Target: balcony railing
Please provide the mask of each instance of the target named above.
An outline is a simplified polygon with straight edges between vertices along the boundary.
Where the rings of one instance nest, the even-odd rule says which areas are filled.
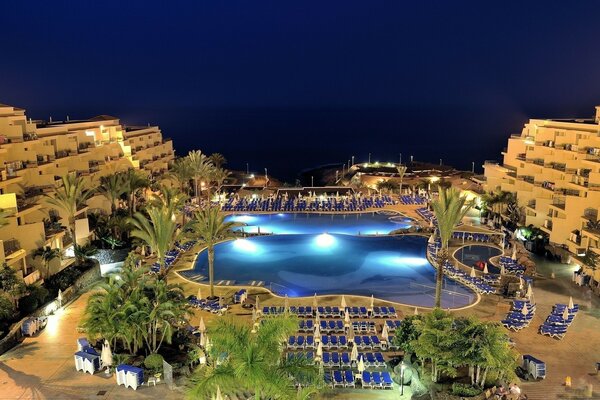
[[[4,246],[4,251],[5,257],[6,257],[16,252],[21,249],[21,247],[20,242],[16,239],[10,239],[3,242]]]

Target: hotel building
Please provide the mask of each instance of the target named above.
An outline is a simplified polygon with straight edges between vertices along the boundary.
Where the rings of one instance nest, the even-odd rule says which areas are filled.
[[[597,106],[595,119],[532,119],[526,123],[520,135],[510,135],[507,148],[503,152],[503,163],[486,162],[484,166],[485,174],[484,189],[489,192],[496,190],[502,190],[516,193],[519,205],[524,207],[526,215],[525,225],[533,224],[548,234],[551,243],[566,246],[575,257],[585,254],[588,249],[599,254],[600,231],[588,226],[588,221],[597,221],[600,207],[600,106]],[[595,274],[596,281],[600,281],[600,271]]]
[[[87,120],[45,121],[28,119],[23,109],[0,104],[0,209],[10,213],[8,224],[0,228],[0,264],[5,263],[17,270],[28,285],[41,279],[39,268],[41,261],[32,257],[32,253],[40,247],[47,246],[64,250],[69,244],[65,240],[65,231],[50,222],[57,219],[63,227],[68,225],[64,214],[47,206],[44,201],[44,195],[51,195],[65,174],[75,172],[86,180],[90,187],[97,186],[101,176],[131,168],[142,169],[153,175],[166,171],[174,155],[172,141],[162,137],[161,131],[157,126],[139,127],[128,127],[121,125],[118,118],[104,115]],[[87,201],[87,207],[78,210],[76,217],[76,239],[79,244],[85,242],[90,234],[88,225],[87,212],[94,209],[110,210],[110,205],[104,197],[96,195]],[[55,273],[71,264],[74,260],[67,258],[53,261],[50,267],[51,273]]]

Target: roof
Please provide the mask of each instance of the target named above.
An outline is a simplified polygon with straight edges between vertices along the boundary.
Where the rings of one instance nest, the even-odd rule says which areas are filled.
[[[104,115],[99,115],[89,119],[89,121],[106,121],[113,120],[117,120],[120,118],[112,116],[103,114]]]

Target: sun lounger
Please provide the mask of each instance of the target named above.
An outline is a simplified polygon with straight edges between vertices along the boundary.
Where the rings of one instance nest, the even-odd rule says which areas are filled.
[[[371,388],[373,387],[372,383],[371,374],[367,371],[363,371],[362,376],[362,380],[361,384],[363,388]]]
[[[344,373],[345,387],[355,387],[355,379],[352,371],[350,370],[345,370]]]
[[[295,349],[296,347],[296,337],[294,336],[290,336],[288,340],[287,348],[288,347],[290,349]]]
[[[307,349],[312,349],[316,348],[315,346],[314,337],[313,335],[309,335],[306,337],[306,341],[304,347]]]
[[[333,367],[339,367],[340,365],[340,360],[339,353],[335,352],[334,352],[332,353],[331,354],[331,363]]]
[[[385,360],[382,353],[381,352],[377,352],[375,353],[374,354],[375,358],[378,365],[378,366],[383,367],[387,366],[386,365]]]
[[[334,370],[333,373],[333,386],[336,387],[344,387],[344,382],[342,374],[340,370]]]
[[[305,338],[304,336],[298,336],[296,340],[296,346],[294,346],[298,349],[302,349],[304,348]]]
[[[331,367],[331,360],[330,353],[328,352],[323,352],[322,359],[323,366],[327,367]]]
[[[343,367],[347,367],[351,366],[351,362],[349,353],[345,352],[341,353],[341,361],[340,365]]]
[[[386,389],[393,389],[393,381],[389,372],[385,371],[381,373],[381,377],[383,382],[383,388]]]
[[[383,388],[383,382],[381,376],[379,372],[372,372],[372,384],[374,388]]]

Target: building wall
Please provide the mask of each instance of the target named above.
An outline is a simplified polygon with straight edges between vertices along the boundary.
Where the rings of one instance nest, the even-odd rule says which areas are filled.
[[[44,194],[52,195],[62,176],[75,171],[92,187],[97,187],[101,176],[133,168],[141,168],[155,175],[165,172],[174,156],[172,141],[164,138],[158,126],[138,127],[124,127],[116,117],[102,116],[82,121],[45,122],[27,119],[25,110],[0,104],[0,208],[12,211],[8,225],[0,228],[0,260],[15,266],[23,276],[31,275],[34,268],[42,263],[31,256],[38,247],[47,246],[63,249],[63,232],[46,232],[43,221],[49,218],[50,209],[44,201]],[[85,241],[90,234],[85,209],[76,216],[76,236],[79,243]],[[103,196],[94,196],[89,200],[87,209],[97,209],[110,210],[110,203]],[[52,269],[55,273],[69,263],[58,262]],[[66,216],[59,211],[62,225],[67,226]]]
[[[504,152],[503,163],[486,163],[484,167],[486,180],[484,187],[487,192],[499,189],[517,193],[518,203],[526,209],[526,224],[532,224],[539,227],[549,235],[551,242],[562,245],[566,245],[573,254],[582,254],[588,247],[597,248],[598,244],[586,230],[587,221],[591,218],[595,221],[600,205],[600,126],[596,120],[548,120],[532,119],[524,126],[520,135],[512,135]]]

